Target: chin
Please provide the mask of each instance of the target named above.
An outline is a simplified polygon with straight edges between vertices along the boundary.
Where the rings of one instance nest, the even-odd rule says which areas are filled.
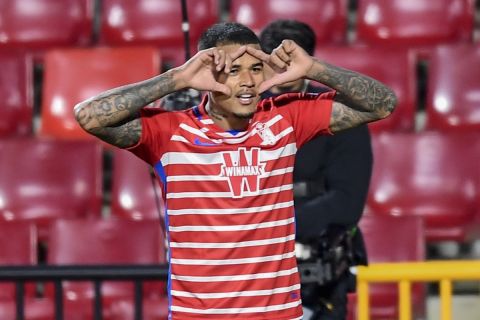
[[[254,116],[255,112],[246,112],[242,113],[236,113],[232,114],[237,118],[242,119],[250,119]]]

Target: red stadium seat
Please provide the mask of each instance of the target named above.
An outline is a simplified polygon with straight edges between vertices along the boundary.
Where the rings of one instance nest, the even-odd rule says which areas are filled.
[[[165,263],[165,251],[163,235],[159,224],[148,221],[135,221],[124,219],[79,219],[75,220],[58,220],[52,225],[47,261],[51,265],[108,265],[155,264]],[[94,290],[92,282],[72,281],[63,281],[63,286],[66,318],[70,319],[69,314],[73,312],[87,315],[91,315],[92,311],[90,307],[94,296]],[[105,315],[109,315],[113,301],[133,301],[134,291],[133,281],[103,281],[102,286],[102,293],[103,311]],[[160,299],[165,297],[165,283],[157,281],[145,283],[144,290],[145,299]],[[53,297],[53,291],[51,286],[46,286],[46,296]],[[81,306],[89,306],[82,310]]]
[[[335,65],[357,71],[372,77],[386,84],[394,90],[398,99],[398,104],[394,113],[389,117],[380,121],[372,123],[369,126],[373,133],[385,131],[413,131],[416,108],[416,64],[413,52],[408,50],[394,50],[378,47],[370,48],[355,46],[330,46],[326,47],[322,46],[317,46],[315,55],[319,58]]]
[[[157,49],[148,47],[131,47],[127,48],[99,48],[54,50],[47,53],[45,57],[43,98],[41,116],[41,124],[39,135],[53,137],[59,139],[88,139],[98,141],[93,137],[85,132],[74,119],[73,110],[74,105],[99,93],[111,88],[147,79],[158,74],[160,70],[160,57]]]
[[[410,215],[419,216],[425,219],[426,237],[428,242],[450,240],[459,242],[464,241],[472,223],[477,204],[478,190],[477,176],[478,168],[478,158],[473,155],[472,141],[478,140],[478,136],[472,136],[465,134],[446,134],[439,132],[421,132],[417,133],[385,133],[373,136],[374,168],[367,201],[370,212],[375,215]]]
[[[0,43],[5,47],[12,47],[26,49],[30,51],[39,49],[42,50],[60,46],[81,46],[90,44],[92,39],[93,29],[92,17],[93,15],[93,0],[17,0],[13,1],[0,1]]]
[[[101,215],[102,195],[102,156],[100,146],[95,143],[83,141],[63,141],[43,139],[26,138],[16,139],[0,140],[0,218],[7,221],[26,220],[36,223],[39,228],[39,236],[43,240],[48,236],[47,227],[51,221],[58,218],[96,216]]]
[[[364,215],[359,223],[364,239],[367,250],[369,263],[390,262],[407,262],[424,261],[426,258],[425,230],[423,221],[421,217],[411,216],[384,216]],[[370,284],[369,289],[371,319],[398,319],[399,312],[398,307],[398,286],[395,284]],[[415,283],[412,287],[412,310],[416,317],[422,318],[425,314],[425,308],[426,296],[425,285],[421,283]]]
[[[182,30],[182,10],[180,1],[162,0],[138,0],[134,1],[114,0],[102,0],[102,7],[100,37],[100,43],[112,46],[133,45],[151,45],[160,48],[164,61],[174,65],[179,65],[185,61],[184,38]],[[219,0],[197,0],[193,1],[186,1],[190,26],[191,54],[195,53],[198,40],[202,32],[208,27],[219,20]]]
[[[295,1],[287,0],[266,0],[262,1],[252,0],[231,0],[230,16],[230,20],[242,23],[248,26],[258,34],[267,24],[277,19],[294,19],[299,20],[308,24],[313,28],[317,36],[317,42],[324,44],[339,44],[346,43],[347,37],[347,1],[343,0],[299,0]]]
[[[33,62],[23,54],[17,51],[12,51],[2,50],[0,53],[0,64],[2,68],[0,75],[0,97],[2,97],[0,104],[0,137],[3,138],[13,136],[24,136],[32,133],[32,125],[33,121],[32,117],[33,101]]]
[[[38,257],[37,249],[38,247],[38,238],[37,229],[34,224],[24,221],[17,221],[13,222],[0,222],[0,266],[19,266],[36,265]],[[25,287],[25,311],[25,319],[30,320],[47,320],[53,318],[53,304],[45,299],[39,299],[35,297],[36,283],[28,282]],[[0,283],[0,319],[16,319],[15,284],[11,283]]]
[[[38,241],[37,230],[34,224],[24,221],[19,221],[15,222],[0,222],[0,265],[5,266],[24,265],[37,265],[37,243]],[[14,301],[15,297],[15,284],[11,283],[0,283],[0,301],[10,300]],[[32,298],[35,294],[35,290],[34,286],[28,286],[26,292],[26,296]]]
[[[124,218],[136,220],[154,220],[163,219],[165,207],[162,197],[162,191],[156,177],[152,178],[149,165],[131,153],[127,151],[116,148],[113,152],[112,179],[111,206],[111,211],[112,215]]]
[[[474,26],[474,0],[438,0],[434,1],[426,0],[358,0],[358,4],[356,28],[356,36],[358,42],[374,45],[386,45],[394,47],[420,47],[436,45],[444,43],[472,42]]]
[[[427,103],[426,102],[427,120],[426,127],[431,130],[452,131],[473,131],[480,132],[480,78],[477,72],[471,72],[474,70],[480,70],[480,45],[464,45],[452,45],[439,47],[433,51],[431,60],[428,66]]]

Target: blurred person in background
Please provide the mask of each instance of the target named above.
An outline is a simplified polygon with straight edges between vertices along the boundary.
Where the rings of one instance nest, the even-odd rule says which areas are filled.
[[[296,156],[294,172],[294,182],[295,210],[297,229],[297,246],[300,271],[303,265],[307,266],[304,270],[317,276],[302,276],[302,299],[305,310],[305,318],[326,320],[333,319],[338,320],[347,318],[347,293],[355,291],[355,278],[348,268],[353,266],[367,263],[366,252],[360,230],[356,226],[363,212],[371,176],[373,160],[369,130],[366,123],[331,136],[325,135],[317,137],[300,148]],[[262,49],[269,54],[286,38],[294,41],[313,57],[316,46],[316,35],[310,26],[302,22],[294,20],[276,20],[265,27],[260,34]],[[313,85],[305,78],[273,87],[263,94],[264,98],[290,92],[299,92],[322,93],[332,89]],[[302,261],[302,250],[305,246],[310,257]],[[317,270],[320,265],[324,270]]]

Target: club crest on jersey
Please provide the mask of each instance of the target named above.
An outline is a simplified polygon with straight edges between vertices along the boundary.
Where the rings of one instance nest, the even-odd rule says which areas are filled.
[[[262,140],[262,144],[265,145],[274,145],[276,142],[276,138],[272,131],[271,130],[266,124],[262,123],[258,123],[254,126],[259,135]]]
[[[260,176],[265,173],[265,163],[260,163],[260,148],[252,148],[249,152],[243,147],[236,151],[224,152],[222,154],[224,163],[221,167],[221,171],[220,176],[227,179],[233,198],[240,198],[244,196],[246,192],[258,194],[259,190],[259,186]]]

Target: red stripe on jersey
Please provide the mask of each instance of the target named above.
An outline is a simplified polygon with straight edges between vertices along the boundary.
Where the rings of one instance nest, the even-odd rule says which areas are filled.
[[[291,270],[296,268],[296,258],[288,258],[286,259],[280,260],[275,264],[270,263],[246,264],[229,265],[228,268],[219,268],[216,266],[195,266],[193,269],[191,265],[185,265],[175,264],[172,268],[172,274],[177,276],[196,277],[196,278],[188,280],[200,284],[206,282],[212,282],[209,277],[226,277],[218,280],[218,283],[226,281],[232,279],[227,277],[239,276],[246,276],[240,278],[244,279],[248,278],[250,279],[255,277],[249,275],[257,275],[257,279],[279,277],[283,275],[287,275],[291,276]],[[274,275],[271,273],[277,273]]]
[[[184,259],[186,256],[190,259],[207,259],[219,260],[227,258],[232,259],[239,259],[244,258],[277,255],[284,253],[286,248],[294,248],[294,245],[288,243],[290,242],[294,243],[294,239],[283,241],[279,243],[275,243],[266,245],[265,244],[254,246],[243,247],[219,248],[176,248],[174,257],[172,253],[172,258]]]

